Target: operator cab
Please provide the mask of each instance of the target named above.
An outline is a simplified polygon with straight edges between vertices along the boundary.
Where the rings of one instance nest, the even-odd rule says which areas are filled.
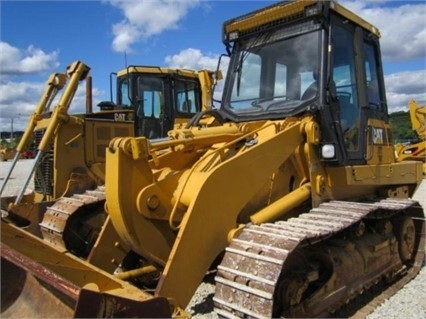
[[[167,136],[167,132],[172,129],[176,123],[187,121],[202,109],[202,100],[201,85],[195,72],[189,76],[178,70],[165,69],[158,67],[129,66],[126,70],[119,73],[117,77],[117,105],[122,108],[129,108],[134,110],[133,114],[135,126],[135,136],[144,136],[150,139],[162,138]]]
[[[377,29],[334,2],[322,1],[313,4],[309,1],[296,1],[291,3],[287,2],[271,5],[269,11],[276,11],[276,15],[271,14],[270,22],[259,11],[225,22],[223,29],[223,40],[230,57],[229,66],[223,96],[221,111],[226,117],[236,122],[254,120],[282,119],[291,116],[313,114],[321,127],[322,137],[321,143],[329,151],[321,152],[322,159],[336,165],[358,164],[379,160],[375,154],[375,146],[391,146],[389,127],[387,123],[387,108],[380,56],[379,33]]]

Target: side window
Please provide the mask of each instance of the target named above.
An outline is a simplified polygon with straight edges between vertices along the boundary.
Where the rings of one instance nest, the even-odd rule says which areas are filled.
[[[336,88],[336,92],[339,99],[341,125],[348,151],[358,151],[359,121],[360,116],[356,80],[355,60],[353,34],[342,27],[336,26],[333,30],[334,47],[333,50],[333,80]]]
[[[117,98],[117,104],[130,107],[132,105],[130,100],[129,97],[129,86],[128,81],[129,80],[125,79],[121,81],[119,85],[119,92]]]
[[[365,68],[367,88],[367,95],[369,107],[376,110],[380,110],[382,106],[380,96],[379,86],[377,73],[376,56],[375,51],[373,45],[368,43],[364,43]]]
[[[201,104],[200,106],[201,101],[200,92],[201,91],[199,83],[195,81],[187,81],[179,79],[175,81],[175,99],[177,106],[179,112],[188,113],[195,113],[201,110]]]
[[[143,104],[144,112],[145,116],[157,118],[159,118],[159,117],[161,113],[161,91],[144,91],[143,94]]]

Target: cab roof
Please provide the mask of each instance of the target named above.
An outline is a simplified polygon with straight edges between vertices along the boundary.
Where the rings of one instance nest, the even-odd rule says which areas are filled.
[[[131,65],[124,69],[120,70],[117,72],[117,76],[121,76],[133,73],[137,73],[158,74],[165,74],[176,75],[193,78],[197,79],[199,76],[199,71],[196,71],[188,69],[177,69],[167,68],[155,66],[139,66]]]
[[[291,21],[310,16],[321,14],[323,6],[329,5],[329,8],[349,20],[373,33],[380,38],[380,33],[377,28],[346,8],[334,1],[302,0],[296,0],[294,1],[283,1],[272,5],[249,13],[226,21],[223,25],[223,42],[233,41],[232,33],[249,33],[257,29],[262,32],[262,27],[274,26],[286,23],[287,21]]]

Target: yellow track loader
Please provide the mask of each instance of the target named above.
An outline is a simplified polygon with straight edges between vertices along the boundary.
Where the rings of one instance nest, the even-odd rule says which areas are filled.
[[[390,127],[379,43],[380,33],[376,28],[334,1],[284,1],[224,22],[222,39],[230,59],[220,108],[199,112],[183,127],[170,130],[165,139],[129,136],[113,138],[106,149],[105,186],[56,206],[58,216],[63,205],[83,206],[86,213],[72,214],[64,227],[52,211],[50,220],[35,227],[39,231],[50,223],[75,239],[72,245],[63,247],[60,239],[44,240],[31,229],[31,224],[24,227],[11,218],[2,222],[2,257],[8,264],[7,270],[33,277],[32,286],[44,289],[33,297],[44,301],[47,294],[63,305],[47,309],[42,316],[107,317],[189,317],[184,310],[206,274],[214,274],[216,288],[213,300],[216,314],[226,318],[313,317],[336,316],[344,306],[373,286],[390,285],[395,289],[415,276],[423,265],[425,249],[425,216],[421,205],[411,198],[422,179],[422,163],[418,161],[396,161]],[[82,235],[91,230],[84,218],[92,212],[91,203],[105,196],[105,218],[93,245],[84,245],[91,237]],[[24,293],[30,280],[15,281],[15,275],[7,283],[9,309],[2,312],[13,315],[13,304],[25,303]],[[364,316],[373,308],[366,306]]]

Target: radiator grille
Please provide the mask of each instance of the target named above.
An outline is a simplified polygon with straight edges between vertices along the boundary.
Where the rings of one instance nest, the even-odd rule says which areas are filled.
[[[53,195],[53,163],[54,159],[53,150],[53,146],[50,151],[43,154],[35,170],[34,177],[34,191],[46,195]],[[38,147],[43,137],[45,130],[37,130],[34,133],[36,147]]]

